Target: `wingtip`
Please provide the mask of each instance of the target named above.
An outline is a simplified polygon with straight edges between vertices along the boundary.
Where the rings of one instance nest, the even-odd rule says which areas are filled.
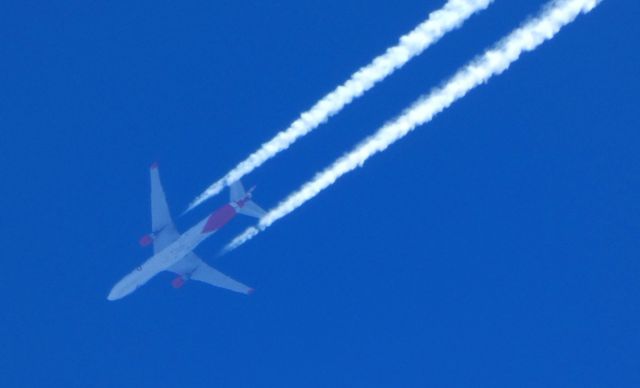
[[[150,166],[150,169],[154,170],[158,168],[158,166],[159,166],[157,161],[153,162]]]
[[[256,289],[251,288],[247,291],[247,295],[251,295],[254,294],[255,290]]]

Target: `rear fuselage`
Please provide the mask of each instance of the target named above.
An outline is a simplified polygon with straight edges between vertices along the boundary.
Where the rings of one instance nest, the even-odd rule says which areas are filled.
[[[202,230],[202,234],[212,233],[222,228],[238,214],[239,209],[243,208],[246,203],[251,200],[253,188],[251,188],[243,197],[238,200],[230,202],[214,211],[208,218]]]
[[[202,228],[202,233],[210,233],[216,231],[220,229],[233,219],[237,214],[235,207],[234,208],[235,203],[230,203],[221,207],[215,211],[209,216],[205,225],[203,229]]]

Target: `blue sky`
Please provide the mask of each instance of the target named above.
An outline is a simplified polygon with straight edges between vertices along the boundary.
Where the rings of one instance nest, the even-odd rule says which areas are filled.
[[[197,194],[338,84],[420,22],[445,1],[272,1],[142,1],[130,3],[69,1],[59,4],[37,1],[4,2],[0,7],[0,199],[3,260],[0,324],[0,385],[23,387],[191,387],[330,387],[497,387],[631,387],[639,385],[640,207],[637,203],[640,174],[638,100],[640,57],[638,47],[640,3],[609,0],[480,88],[249,243],[225,257],[216,257],[219,248],[253,221],[241,217],[198,249],[198,253],[219,269],[257,289],[250,298],[194,283],[176,291],[170,287],[171,274],[162,274],[121,302],[105,300],[111,285],[152,253],[136,243],[150,229],[148,165],[157,160],[172,211],[179,214]],[[245,179],[245,184],[257,184],[256,198],[265,208],[271,206],[535,12],[545,1],[497,1],[310,135]],[[226,192],[176,221],[183,230],[226,201]]]

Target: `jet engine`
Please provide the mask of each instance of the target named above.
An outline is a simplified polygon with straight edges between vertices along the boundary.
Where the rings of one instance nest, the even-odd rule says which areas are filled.
[[[171,283],[172,287],[177,289],[183,287],[186,282],[186,280],[183,276],[179,276],[175,278],[174,278]]]
[[[139,239],[139,244],[143,247],[145,247],[151,244],[154,240],[154,236],[151,234],[146,234]]]

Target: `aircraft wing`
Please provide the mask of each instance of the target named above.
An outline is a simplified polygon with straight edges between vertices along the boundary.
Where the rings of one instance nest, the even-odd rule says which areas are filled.
[[[218,287],[239,293],[248,294],[252,293],[253,289],[225,275],[207,264],[195,255],[193,253],[189,255],[195,256],[199,261],[197,268],[191,274],[190,279],[196,280]]]
[[[157,253],[161,251],[179,238],[179,234],[173,222],[168,206],[160,178],[157,164],[153,163],[150,170],[151,188],[151,208],[152,230],[154,237],[154,252]]]

